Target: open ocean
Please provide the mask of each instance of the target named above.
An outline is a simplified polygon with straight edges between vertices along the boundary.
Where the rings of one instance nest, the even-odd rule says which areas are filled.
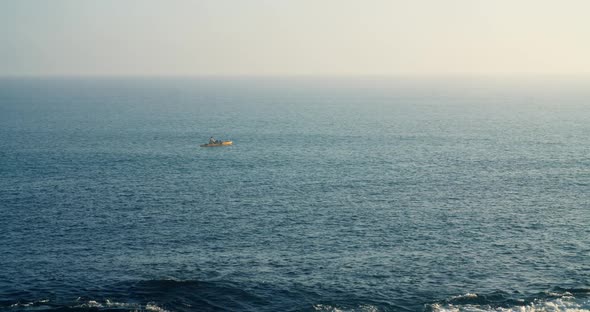
[[[430,78],[4,78],[0,79],[0,311],[541,311],[590,311],[590,78]],[[234,141],[233,147],[199,148],[211,136]]]

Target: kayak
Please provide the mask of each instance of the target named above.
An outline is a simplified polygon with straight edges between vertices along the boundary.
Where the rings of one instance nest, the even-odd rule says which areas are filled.
[[[222,141],[219,143],[213,143],[203,144],[199,146],[202,147],[211,147],[224,146],[228,146],[233,144],[233,142],[231,141]]]

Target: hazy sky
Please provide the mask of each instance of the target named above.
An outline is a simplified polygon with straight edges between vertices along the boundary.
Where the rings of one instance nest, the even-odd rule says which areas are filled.
[[[87,0],[0,0],[0,75],[332,75],[405,75],[488,74],[590,74],[590,0],[222,0]]]

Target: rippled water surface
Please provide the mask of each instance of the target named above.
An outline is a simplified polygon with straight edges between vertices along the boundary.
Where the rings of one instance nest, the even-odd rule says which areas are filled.
[[[31,310],[268,311],[590,311],[590,79],[476,79],[264,78],[209,79],[151,78],[99,79],[0,79],[0,310],[13,311]],[[232,147],[199,148],[211,136],[235,141]]]

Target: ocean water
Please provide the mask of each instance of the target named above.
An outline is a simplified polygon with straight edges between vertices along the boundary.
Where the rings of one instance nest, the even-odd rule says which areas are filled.
[[[431,78],[243,78],[4,78],[0,80],[0,311],[576,311],[590,311],[590,78]],[[234,141],[233,147],[199,148],[211,136]]]

